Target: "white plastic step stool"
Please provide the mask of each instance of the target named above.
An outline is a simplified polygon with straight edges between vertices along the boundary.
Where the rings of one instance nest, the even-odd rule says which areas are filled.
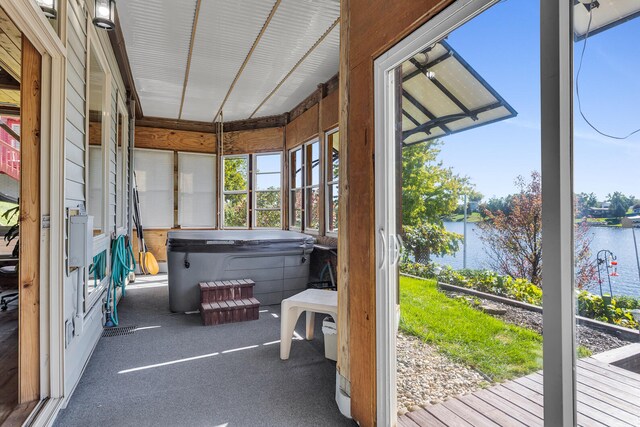
[[[333,291],[314,289],[308,289],[282,301],[281,308],[281,328],[280,359],[285,360],[289,359],[290,350],[295,326],[300,315],[306,311],[306,340],[313,340],[315,321],[315,313],[327,314],[333,317],[337,325],[337,291]]]

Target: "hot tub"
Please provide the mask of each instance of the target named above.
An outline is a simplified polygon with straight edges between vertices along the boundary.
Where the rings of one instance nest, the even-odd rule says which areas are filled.
[[[198,310],[200,303],[198,283],[222,280],[243,279],[250,279],[255,282],[254,295],[262,305],[278,304],[284,299],[305,289],[309,279],[309,262],[315,239],[305,234],[290,231],[270,230],[234,230],[192,231],[178,230],[169,232],[167,241],[169,301],[171,312],[184,312]]]

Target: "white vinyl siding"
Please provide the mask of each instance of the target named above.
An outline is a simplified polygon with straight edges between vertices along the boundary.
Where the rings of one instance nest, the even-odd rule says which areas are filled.
[[[67,68],[65,142],[66,157],[65,162],[65,184],[66,190],[65,199],[65,207],[76,207],[85,203],[85,149],[86,133],[85,129],[86,111],[86,60],[87,50],[86,27],[87,23],[85,15],[80,13],[76,14],[76,7],[67,7],[67,32],[68,36],[67,49]]]

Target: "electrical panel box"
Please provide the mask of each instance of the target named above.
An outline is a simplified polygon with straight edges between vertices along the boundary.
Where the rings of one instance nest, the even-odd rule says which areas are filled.
[[[69,217],[68,255],[69,268],[80,267],[89,267],[93,261],[93,216],[81,214],[79,215],[73,215]]]

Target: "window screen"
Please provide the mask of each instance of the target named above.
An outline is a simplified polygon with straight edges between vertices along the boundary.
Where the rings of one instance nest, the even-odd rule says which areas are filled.
[[[215,227],[216,223],[216,156],[211,154],[178,153],[178,207],[178,222],[183,227]]]
[[[140,209],[142,226],[148,228],[173,228],[174,203],[173,196],[173,177],[174,167],[173,162],[174,154],[170,151],[135,149],[135,176],[140,199]]]

